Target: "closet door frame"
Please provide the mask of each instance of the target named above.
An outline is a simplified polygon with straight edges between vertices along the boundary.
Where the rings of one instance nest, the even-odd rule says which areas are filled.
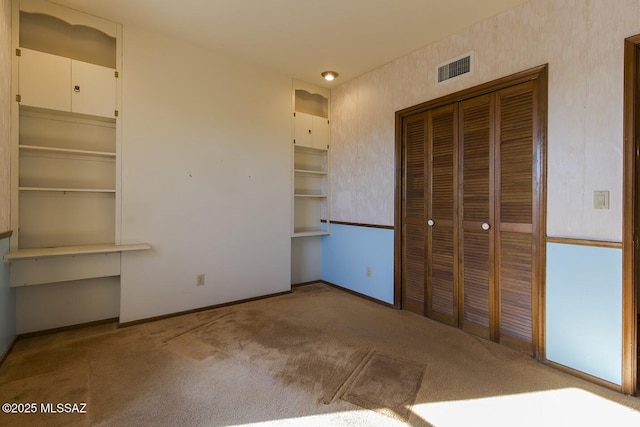
[[[539,360],[544,361],[546,357],[545,350],[545,316],[546,210],[546,164],[547,130],[547,86],[548,64],[546,64],[487,83],[416,105],[396,112],[395,122],[396,136],[395,210],[394,263],[394,307],[402,310],[402,281],[403,237],[401,232],[403,225],[402,197],[404,184],[403,157],[404,153],[403,140],[403,124],[406,117],[450,104],[504,89],[523,83],[536,80],[537,86],[534,102],[534,127],[533,131],[535,151],[533,169],[534,185],[533,192],[534,196],[533,205],[534,210],[533,249],[534,258],[532,276],[533,285],[532,296],[532,319],[534,356]]]

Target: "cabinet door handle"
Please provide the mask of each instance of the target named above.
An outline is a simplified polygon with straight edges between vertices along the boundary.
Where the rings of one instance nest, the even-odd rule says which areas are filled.
[[[309,128],[308,133],[311,134],[312,132],[311,128],[310,130]]]
[[[433,220],[431,219],[430,218],[427,222],[428,227],[429,226],[433,226],[435,224]]]
[[[485,231],[489,230],[491,227],[489,223],[483,223],[481,227]]]
[[[75,85],[74,88],[74,92],[80,92],[80,87],[79,85]]]

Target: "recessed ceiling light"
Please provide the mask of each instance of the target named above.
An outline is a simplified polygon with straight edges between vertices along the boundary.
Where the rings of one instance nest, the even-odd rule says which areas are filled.
[[[321,75],[325,80],[330,81],[331,81],[338,77],[338,73],[333,71],[325,71],[321,73]]]

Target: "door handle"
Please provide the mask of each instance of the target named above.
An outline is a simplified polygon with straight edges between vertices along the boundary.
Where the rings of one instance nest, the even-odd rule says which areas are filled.
[[[481,227],[485,231],[489,230],[491,228],[490,224],[485,222],[486,223],[483,223]]]
[[[435,224],[433,220],[431,219],[430,218],[427,222],[428,227],[429,226],[433,226]]]

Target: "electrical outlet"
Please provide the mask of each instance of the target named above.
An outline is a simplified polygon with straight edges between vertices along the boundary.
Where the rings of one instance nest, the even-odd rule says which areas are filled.
[[[370,278],[372,275],[371,267],[369,266],[367,266],[366,269],[366,277]]]
[[[204,286],[205,284],[205,274],[203,273],[197,275],[197,286]]]

